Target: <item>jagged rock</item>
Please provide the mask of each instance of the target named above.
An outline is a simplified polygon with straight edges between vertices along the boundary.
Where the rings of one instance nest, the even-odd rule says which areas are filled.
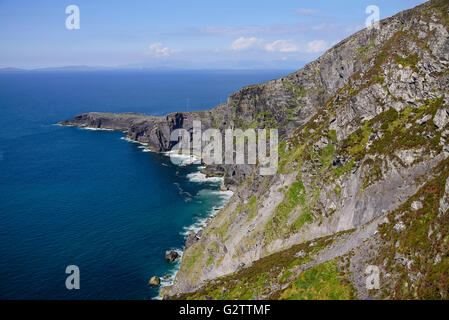
[[[179,256],[179,254],[177,252],[173,250],[170,250],[165,252],[165,259],[170,262],[174,262]]]
[[[189,233],[186,240],[185,247],[186,249],[192,246],[197,240],[196,233],[194,232],[189,232]]]
[[[436,265],[440,263],[442,259],[441,255],[442,254],[438,253],[435,258],[434,263],[434,265]]]
[[[315,143],[314,148],[317,150],[321,149],[327,146],[329,143],[328,139],[325,137],[321,137],[321,139],[319,141]]]
[[[154,276],[150,278],[149,283],[150,286],[159,286],[161,284],[161,280],[158,276]]]
[[[345,157],[337,157],[333,159],[332,165],[335,167],[343,167],[347,162],[347,158]]]
[[[413,262],[411,261],[413,260],[408,259],[400,254],[395,254],[394,259],[394,260],[398,262],[404,266],[406,266],[410,267]]]
[[[393,228],[398,232],[402,232],[405,228],[405,226],[403,222],[401,221],[397,223],[396,223]]]
[[[418,201],[413,201],[411,205],[411,209],[414,211],[415,211],[419,210],[423,208],[423,206],[422,202]]]
[[[172,276],[173,275],[167,274],[162,278],[166,279],[170,279]]]
[[[422,118],[417,120],[416,123],[420,125],[424,125],[425,124],[430,120],[432,119],[432,116],[431,115],[427,115],[423,117]]]
[[[449,209],[449,178],[448,178],[445,185],[445,192],[443,196],[440,200],[439,205],[440,203],[439,210],[439,214],[441,215],[447,213]]]
[[[190,247],[199,240],[200,240],[202,232],[203,231],[198,231],[200,232],[196,233],[192,231],[193,232],[189,232],[189,233],[186,240],[185,247],[186,249]]]
[[[407,165],[410,165],[415,162],[416,158],[417,158],[422,154],[422,150],[421,149],[419,150],[400,150],[395,152],[395,154],[401,161]]]
[[[439,109],[436,113],[434,117],[434,122],[435,126],[439,129],[443,129],[447,124],[449,121],[449,110],[443,109]]]

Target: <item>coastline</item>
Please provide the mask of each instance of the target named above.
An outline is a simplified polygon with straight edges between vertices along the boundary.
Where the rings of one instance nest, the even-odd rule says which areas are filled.
[[[188,166],[197,166],[196,171],[186,174],[185,177],[190,183],[213,185],[217,187],[217,190],[203,189],[195,196],[201,197],[213,195],[217,198],[212,208],[206,213],[204,217],[198,218],[192,224],[184,226],[179,233],[184,239],[184,243],[181,248],[172,246],[166,250],[172,250],[177,252],[179,256],[172,264],[171,270],[165,275],[159,275],[161,282],[158,291],[158,295],[151,298],[153,300],[161,300],[160,292],[165,287],[172,286],[180,267],[187,242],[189,237],[196,237],[206,227],[213,217],[219,213],[226,205],[233,196],[234,191],[223,189],[224,177],[209,175],[202,172],[205,167],[201,162],[201,158],[195,155],[177,154],[171,151],[159,152],[150,149],[148,143],[137,141],[130,138],[127,135],[120,138],[122,140],[139,145],[137,148],[142,150],[142,152],[150,152],[160,154],[171,158],[172,163],[177,166],[183,167]],[[68,125],[58,123],[57,125],[65,127],[75,127],[82,130],[97,131],[120,131],[127,134],[127,131],[105,128],[95,128],[86,126]],[[167,274],[171,276],[166,278]],[[183,191],[179,185],[177,186]]]

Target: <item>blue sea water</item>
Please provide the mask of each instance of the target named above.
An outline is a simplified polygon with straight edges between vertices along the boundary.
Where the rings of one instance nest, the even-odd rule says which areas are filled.
[[[245,85],[257,83],[280,77],[289,72],[283,71],[170,71],[159,72],[139,71],[111,71],[107,72],[33,72],[0,74],[0,299],[150,299],[157,296],[158,289],[149,287],[148,280],[154,275],[174,274],[178,266],[165,261],[164,254],[167,249],[182,249],[186,232],[197,225],[214,211],[212,207],[224,204],[229,194],[219,192],[219,182],[194,180],[191,174],[199,171],[197,166],[175,166],[166,156],[142,151],[138,144],[125,141],[121,132],[95,131],[54,125],[60,120],[69,119],[82,112],[135,112],[162,116],[170,112],[207,109],[225,101],[228,95]],[[67,290],[65,286],[65,270],[68,265],[77,265],[80,269],[80,290]]]

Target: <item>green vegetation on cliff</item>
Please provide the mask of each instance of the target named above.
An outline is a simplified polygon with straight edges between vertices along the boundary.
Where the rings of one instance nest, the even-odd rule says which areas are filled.
[[[281,137],[278,172],[274,177],[262,177],[250,171],[245,172],[246,182],[237,189],[232,203],[219,213],[205,230],[201,240],[186,252],[186,261],[181,264],[179,284],[175,282],[175,293],[192,292],[175,298],[200,299],[322,299],[389,298],[403,299],[448,298],[449,234],[446,202],[449,198],[447,194],[449,141],[448,68],[448,1],[434,0],[384,21],[381,30],[364,30],[343,41],[318,60],[299,72],[261,86],[252,86],[232,96],[233,123],[248,127],[265,126],[282,119],[282,124],[276,127],[290,134]],[[366,290],[366,265],[377,265],[382,271],[381,290]],[[340,230],[353,230],[350,241],[339,234]],[[275,110],[267,106],[274,101],[282,101]],[[271,97],[266,95],[267,88],[273,89]]]
[[[211,299],[219,300],[226,299],[239,299],[243,300],[260,298],[271,299],[307,298],[314,296],[319,289],[320,293],[319,299],[344,299],[353,298],[354,290],[342,271],[337,260],[318,264],[314,263],[314,256],[343,236],[353,232],[349,231],[294,246],[289,249],[271,255],[254,262],[251,266],[226,276],[209,281],[199,290],[190,294],[179,295],[171,298],[178,299],[196,300]]]

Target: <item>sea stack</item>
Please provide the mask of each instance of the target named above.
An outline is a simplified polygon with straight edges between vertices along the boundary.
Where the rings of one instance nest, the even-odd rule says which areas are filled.
[[[174,262],[179,256],[179,254],[177,252],[173,250],[170,250],[165,252],[165,259],[170,262]]]
[[[161,282],[160,278],[158,276],[154,276],[150,278],[149,283],[150,286],[159,286]]]

